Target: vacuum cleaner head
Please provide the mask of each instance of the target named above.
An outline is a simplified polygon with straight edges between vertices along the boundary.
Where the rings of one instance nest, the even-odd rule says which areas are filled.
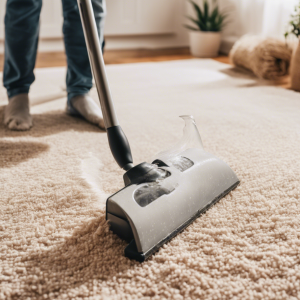
[[[189,225],[197,217],[238,185],[239,181],[235,174],[226,163],[204,150],[200,136],[193,118],[189,116],[182,116],[185,122],[183,138],[172,148],[157,155],[152,164],[144,163],[134,166],[128,141],[118,122],[109,88],[98,34],[91,0],[78,0],[78,5],[90,61],[98,93],[111,151],[116,161],[121,168],[127,171],[124,175],[125,188],[108,198],[106,208],[106,217],[110,224],[111,229],[122,238],[131,242],[124,251],[127,257],[143,261],[163,244]]]
[[[160,159],[153,160],[152,164],[144,163],[132,168],[124,174],[124,180],[126,187],[108,198],[106,206],[106,217],[110,225],[111,230],[123,239],[130,242],[125,251],[125,256],[141,262],[147,258],[161,246],[185,228],[194,220],[238,185],[239,181],[236,175],[227,164],[215,156],[203,150],[199,134],[192,117],[184,116],[186,124],[182,140],[174,147],[157,155]],[[189,143],[198,141],[198,148],[189,148]]]
[[[161,246],[185,228],[194,220],[238,185],[239,181],[237,177],[227,164],[210,153],[193,148],[195,149],[188,149],[176,158],[176,164],[168,165],[162,161],[154,161],[158,168],[164,175],[160,180],[153,182],[147,182],[136,184],[131,184],[121,190],[108,198],[106,208],[106,217],[110,224],[112,231],[122,238],[130,242],[125,251],[125,256],[129,257],[141,262],[147,258]]]

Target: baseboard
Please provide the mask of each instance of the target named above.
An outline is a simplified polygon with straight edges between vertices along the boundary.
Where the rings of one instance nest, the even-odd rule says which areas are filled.
[[[175,35],[159,35],[155,36],[142,36],[110,37],[112,36],[105,37],[107,50],[130,49],[142,49],[140,48],[150,49],[171,48],[188,46],[189,42],[187,37],[178,37]],[[64,44],[62,38],[55,39],[39,39],[38,52],[59,52],[64,51]],[[4,54],[4,42],[2,39],[0,42],[0,54]]]

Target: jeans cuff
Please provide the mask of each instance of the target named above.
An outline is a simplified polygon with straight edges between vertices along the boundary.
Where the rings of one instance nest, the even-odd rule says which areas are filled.
[[[21,88],[16,88],[8,90],[7,91],[8,98],[10,98],[19,94],[27,93],[28,95],[29,91],[29,87],[19,87]]]

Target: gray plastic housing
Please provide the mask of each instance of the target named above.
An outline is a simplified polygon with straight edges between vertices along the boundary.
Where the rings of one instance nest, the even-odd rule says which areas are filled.
[[[106,210],[106,216],[112,230],[122,238],[129,241],[134,239],[135,245],[131,245],[132,251],[125,250],[125,255],[138,260],[143,261],[160,246],[165,242],[187,226],[203,212],[233,189],[239,184],[239,179],[229,166],[219,158],[203,150],[194,148],[190,148],[181,153],[180,156],[187,158],[193,162],[192,166],[182,172],[176,166],[164,166],[160,168],[168,171],[171,175],[159,182],[160,186],[171,191],[170,193],[162,195],[149,204],[143,207],[137,203],[134,196],[135,192],[140,188],[147,183],[129,185],[107,199]]]

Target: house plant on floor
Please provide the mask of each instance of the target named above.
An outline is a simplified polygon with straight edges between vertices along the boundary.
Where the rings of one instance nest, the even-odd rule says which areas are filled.
[[[298,45],[293,55],[291,62],[291,68],[290,72],[291,76],[291,88],[296,91],[300,91],[300,44],[298,40]],[[285,37],[289,36],[291,34],[295,35],[299,41],[300,33],[300,0],[298,4],[295,8],[295,13],[291,16],[291,20],[289,23],[290,27],[288,31],[285,33]]]
[[[188,16],[187,17],[193,24],[193,26],[187,25],[184,26],[190,30],[189,34],[190,42],[190,48],[192,55],[199,57],[213,57],[217,56],[220,47],[221,39],[221,31],[225,23],[226,14],[219,11],[219,8],[215,0],[212,10],[210,7],[210,3],[206,0],[202,0],[202,6],[198,5],[197,3],[192,0],[188,1],[191,3],[196,13],[196,18]]]

